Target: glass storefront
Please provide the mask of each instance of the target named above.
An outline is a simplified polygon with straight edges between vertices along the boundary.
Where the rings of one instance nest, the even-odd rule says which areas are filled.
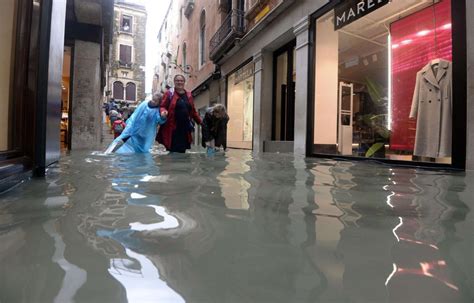
[[[348,2],[317,19],[315,23],[315,64],[313,153],[320,154],[451,164],[452,150],[452,63],[451,0],[422,0],[384,1],[377,9],[368,10],[375,1],[346,1]]]
[[[5,151],[10,149],[9,138],[10,127],[11,123],[10,118],[12,93],[14,58],[15,54],[14,50],[15,46],[16,30],[16,12],[17,0],[2,0],[0,3],[0,20],[2,20],[2,25],[0,28],[0,35],[2,42],[0,45],[0,125],[0,151]]]
[[[294,141],[295,107],[296,67],[295,57],[295,50],[296,42],[293,41],[274,54],[274,79],[275,83],[273,95],[274,95],[273,120],[273,131],[272,139],[276,141]]]
[[[61,97],[61,114],[60,137],[61,149],[70,149],[70,117],[70,97],[71,75],[71,69],[72,47],[65,46],[63,61],[62,81],[61,86],[62,90]]]
[[[231,148],[248,149],[252,149],[253,127],[253,109],[254,87],[254,64],[252,61],[228,76],[227,81],[227,109],[229,117],[227,136],[227,146]]]

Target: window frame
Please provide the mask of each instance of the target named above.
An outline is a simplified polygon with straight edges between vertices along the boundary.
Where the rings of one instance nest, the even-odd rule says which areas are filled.
[[[205,9],[203,9],[200,16],[199,29],[199,67],[202,68],[206,63],[207,62],[206,57],[206,13]]]
[[[119,28],[120,32],[125,33],[133,33],[133,28],[134,22],[133,18],[134,19],[132,15],[124,14],[122,14],[120,19],[120,23]],[[128,31],[123,29],[123,23],[124,19],[129,19],[130,23],[130,29]]]
[[[124,89],[125,87],[122,81],[118,80],[115,80],[112,84],[112,95],[115,101],[116,100],[125,100],[125,94]],[[115,95],[116,89],[115,91],[116,86],[114,85],[119,84],[117,83],[121,84],[122,89],[121,90],[122,98],[117,98],[119,97]]]
[[[137,100],[137,87],[136,83],[130,81],[129,83],[128,81],[124,88],[125,92],[124,99],[122,100],[127,101],[131,101],[136,102]],[[134,93],[134,97],[133,99],[129,99],[128,96],[128,90],[129,86],[132,86],[133,84],[134,90],[133,95]]]

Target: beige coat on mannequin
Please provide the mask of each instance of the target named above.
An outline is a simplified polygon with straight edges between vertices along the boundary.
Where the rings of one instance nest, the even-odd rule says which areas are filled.
[[[452,66],[451,62],[444,60],[433,60],[417,73],[416,81],[416,85],[411,107],[410,118],[417,118],[416,137],[414,155],[434,158],[451,157],[452,135]]]

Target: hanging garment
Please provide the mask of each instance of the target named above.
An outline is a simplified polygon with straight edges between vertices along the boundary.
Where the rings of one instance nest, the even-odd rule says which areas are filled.
[[[452,63],[441,59],[433,60],[417,73],[415,89],[411,107],[410,118],[417,118],[417,122],[415,144],[414,155],[419,156],[435,158],[446,157],[451,157],[452,135]]]
[[[157,126],[166,122],[160,115],[159,107],[151,107],[148,101],[143,101],[137,108],[132,115],[127,121],[127,124],[120,136],[115,139],[107,150],[106,153],[115,151],[117,153],[148,153],[155,140]]]

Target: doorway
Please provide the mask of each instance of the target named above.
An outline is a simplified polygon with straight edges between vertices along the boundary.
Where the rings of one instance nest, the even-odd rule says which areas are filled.
[[[295,105],[295,90],[296,74],[295,55],[296,41],[292,41],[274,53],[274,77],[273,108],[272,112],[273,116],[272,139],[274,141],[294,141]]]
[[[62,73],[61,94],[61,113],[60,136],[60,145],[62,151],[71,150],[71,74],[72,52],[72,47],[68,46],[64,46],[63,69]]]

